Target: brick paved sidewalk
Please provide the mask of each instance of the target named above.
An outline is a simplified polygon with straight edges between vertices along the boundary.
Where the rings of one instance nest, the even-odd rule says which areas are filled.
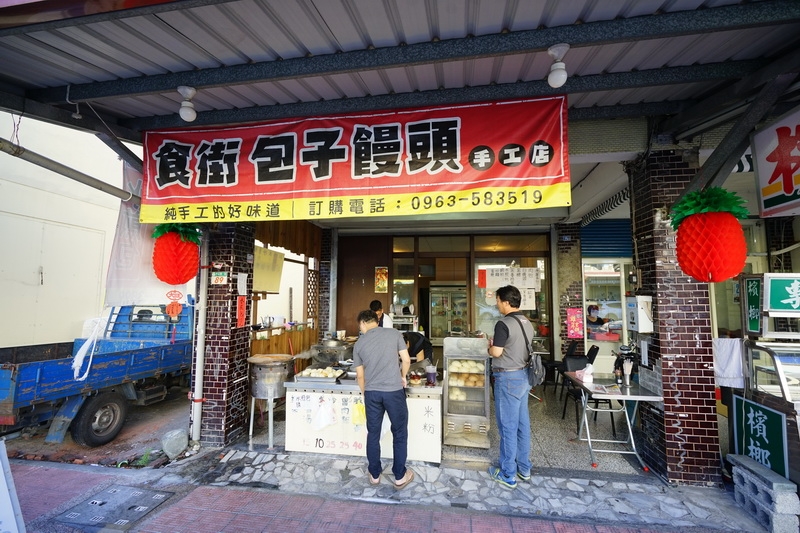
[[[518,517],[456,508],[382,503],[359,500],[345,500],[259,489],[248,489],[187,484],[180,476],[153,469],[133,470],[118,470],[100,467],[12,460],[11,471],[28,533],[74,533],[81,531],[57,521],[56,517],[111,485],[117,484],[174,492],[173,496],[127,530],[136,533],[326,532],[421,532],[461,533],[501,531],[505,532],[650,533],[669,531],[700,532],[698,528],[678,529],[660,526],[645,528],[588,524],[583,522],[532,517]]]

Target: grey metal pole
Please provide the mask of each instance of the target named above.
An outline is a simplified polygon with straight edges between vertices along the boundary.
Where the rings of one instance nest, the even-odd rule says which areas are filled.
[[[205,268],[209,263],[209,232],[204,230],[201,245],[201,268],[199,269],[200,285],[196,308],[198,313],[195,348],[195,382],[192,396],[191,439],[198,447],[201,437],[201,424],[204,393],[204,370],[205,362],[207,311],[208,284],[209,272]]]
[[[19,146],[12,143],[6,139],[0,138],[0,149],[4,152],[37,165],[116,197],[124,201],[129,201],[137,204],[141,204],[141,198],[138,196],[73,169],[62,164]]]

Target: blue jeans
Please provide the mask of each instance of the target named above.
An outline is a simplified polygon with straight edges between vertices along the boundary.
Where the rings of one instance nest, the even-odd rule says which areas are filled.
[[[526,369],[522,369],[517,371],[493,373],[494,385],[495,411],[500,439],[500,449],[499,466],[502,476],[508,481],[515,479],[517,471],[524,475],[529,475],[531,470],[530,451],[530,435],[531,431],[528,404],[528,394],[531,388],[528,382]]]
[[[382,472],[380,443],[381,437],[381,430],[384,414],[387,413],[391,424],[391,431],[393,435],[393,464],[392,471],[396,479],[400,480],[405,476],[406,468],[408,433],[408,409],[406,401],[406,393],[404,389],[391,392],[371,391],[365,391],[364,396],[367,431],[368,431],[366,449],[368,461],[368,469],[372,478],[379,478]]]

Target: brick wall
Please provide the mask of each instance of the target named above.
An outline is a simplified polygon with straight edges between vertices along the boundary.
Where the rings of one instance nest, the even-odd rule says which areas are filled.
[[[654,332],[650,338],[648,349],[651,375],[660,375],[664,398],[663,411],[656,406],[642,406],[640,413],[641,425],[637,430],[641,451],[651,469],[672,484],[721,485],[722,481],[719,465],[719,440],[714,389],[711,317],[708,284],[695,281],[681,272],[675,253],[675,233],[669,225],[669,208],[696,173],[696,154],[675,150],[652,151],[646,159],[629,163],[626,168],[630,178],[633,226],[637,255],[634,259],[636,266],[641,269],[641,288],[636,294],[653,296]]]
[[[571,341],[577,339],[578,345],[576,353],[585,353],[583,338],[575,339],[567,339],[567,331],[565,326],[567,317],[567,309],[573,307],[581,308],[583,304],[582,268],[581,257],[580,224],[559,224],[555,225],[556,241],[556,262],[557,266],[556,279],[558,290],[558,311],[559,335],[562,348],[561,354],[555,354],[556,359],[561,359]]]
[[[213,270],[228,272],[230,282],[226,285],[209,285],[207,305],[205,364],[203,371],[204,381],[204,397],[201,428],[201,445],[218,447],[227,445],[240,436],[247,426],[248,397],[249,391],[247,358],[250,354],[250,297],[245,297],[245,327],[237,328],[237,274],[247,273],[247,294],[251,293],[253,268],[252,259],[255,231],[253,224],[219,224],[211,228],[209,244],[210,261],[217,266]],[[193,367],[192,376],[198,376],[198,369]]]

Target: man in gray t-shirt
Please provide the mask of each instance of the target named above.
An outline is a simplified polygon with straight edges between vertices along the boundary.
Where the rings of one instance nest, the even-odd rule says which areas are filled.
[[[414,472],[406,467],[408,432],[408,411],[405,392],[406,376],[410,367],[410,358],[402,334],[393,328],[379,328],[377,314],[371,310],[365,310],[358,314],[358,322],[361,335],[353,350],[353,366],[356,371],[356,378],[364,398],[367,428],[367,457],[371,484],[378,485],[383,468],[380,459],[380,439],[384,413],[388,414],[393,436],[393,464],[392,471],[395,477],[394,486],[403,489],[414,477]],[[398,366],[397,362],[398,354],[402,363]]]

